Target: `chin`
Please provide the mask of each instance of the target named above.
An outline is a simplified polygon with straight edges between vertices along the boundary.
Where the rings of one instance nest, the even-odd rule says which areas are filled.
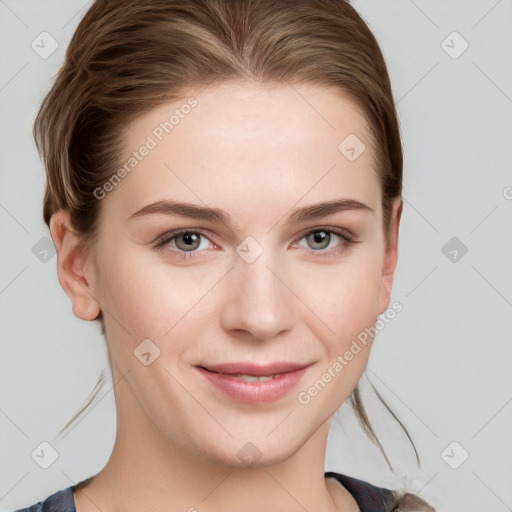
[[[240,469],[261,468],[277,464],[288,459],[299,450],[302,445],[306,442],[306,438],[302,441],[297,437],[293,439],[276,434],[268,436],[268,429],[262,429],[261,433],[249,435],[235,435],[231,437],[227,434],[221,438],[200,438],[209,432],[202,431],[194,440],[194,450],[199,457],[208,459],[213,464]]]
[[[254,469],[270,467],[280,463],[290,458],[297,451],[297,447],[291,446],[285,447],[281,446],[277,452],[271,447],[248,441],[239,446],[233,447],[223,452],[216,451],[216,453],[212,454],[208,457],[213,463],[227,467],[239,469]]]

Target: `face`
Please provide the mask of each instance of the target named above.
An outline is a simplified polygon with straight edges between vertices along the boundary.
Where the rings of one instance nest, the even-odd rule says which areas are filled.
[[[211,86],[189,98],[164,105],[137,119],[126,132],[123,149],[128,170],[118,184],[110,186],[101,200],[100,234],[86,272],[91,295],[103,313],[115,383],[123,374],[127,385],[116,399],[126,421],[138,421],[147,439],[159,437],[192,454],[225,464],[243,466],[246,454],[266,465],[290,456],[308,441],[350,395],[367,363],[372,341],[368,336],[364,344],[359,336],[387,309],[395,264],[397,238],[388,246],[382,230],[381,192],[365,121],[354,104],[334,90],[316,86],[274,86],[226,84]],[[398,230],[399,214],[395,204],[393,219]]]

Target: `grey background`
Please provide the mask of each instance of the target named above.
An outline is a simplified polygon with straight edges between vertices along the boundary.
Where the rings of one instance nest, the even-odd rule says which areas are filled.
[[[335,416],[329,440],[326,468],[391,487],[404,485],[428,499],[439,512],[512,511],[512,339],[512,57],[512,0],[358,0],[353,3],[376,35],[388,63],[401,122],[405,156],[404,208],[400,242],[400,259],[392,296],[404,309],[378,334],[366,374],[411,433],[423,463],[419,470],[406,436],[375,398],[364,376],[362,386],[370,417],[395,470],[392,474],[378,450],[365,438],[346,403]],[[0,368],[0,509],[4,511],[26,506],[99,471],[108,459],[115,435],[115,411],[110,374],[88,413],[64,436],[56,435],[89,396],[101,370],[108,367],[107,351],[98,326],[74,318],[70,302],[58,283],[55,257],[47,243],[49,234],[41,215],[45,175],[30,134],[36,109],[61,64],[72,34],[89,3],[77,0],[0,0],[2,66],[0,74],[1,144],[0,224],[2,237],[0,275],[1,345]],[[58,452],[58,459],[47,469],[42,469],[30,455],[45,440]],[[48,31],[60,46],[44,59],[30,47],[43,31]],[[465,40],[470,45],[460,56]]]

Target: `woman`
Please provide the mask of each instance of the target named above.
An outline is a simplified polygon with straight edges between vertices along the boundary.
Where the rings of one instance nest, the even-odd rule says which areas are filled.
[[[43,214],[57,249],[59,281],[71,300],[75,316],[87,321],[99,320],[108,345],[117,409],[117,436],[110,459],[99,473],[25,510],[92,512],[156,510],[220,511],[433,511],[419,496],[391,491],[345,475],[324,471],[326,442],[332,415],[350,398],[365,428],[372,434],[356,386],[367,364],[374,335],[363,337],[388,308],[398,253],[398,235],[402,204],[402,156],[399,130],[386,66],[376,40],[355,10],[343,0],[127,0],[112,2],[96,0],[79,25],[70,44],[64,64],[35,121],[35,136],[48,172]]]

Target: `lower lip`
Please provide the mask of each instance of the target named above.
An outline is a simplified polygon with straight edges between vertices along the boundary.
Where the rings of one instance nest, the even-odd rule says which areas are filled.
[[[268,403],[276,401],[287,395],[303,376],[307,368],[303,368],[299,370],[282,374],[273,379],[264,381],[249,382],[233,376],[211,372],[198,366],[199,371],[209,382],[222,391],[231,398],[236,401],[248,403]]]

